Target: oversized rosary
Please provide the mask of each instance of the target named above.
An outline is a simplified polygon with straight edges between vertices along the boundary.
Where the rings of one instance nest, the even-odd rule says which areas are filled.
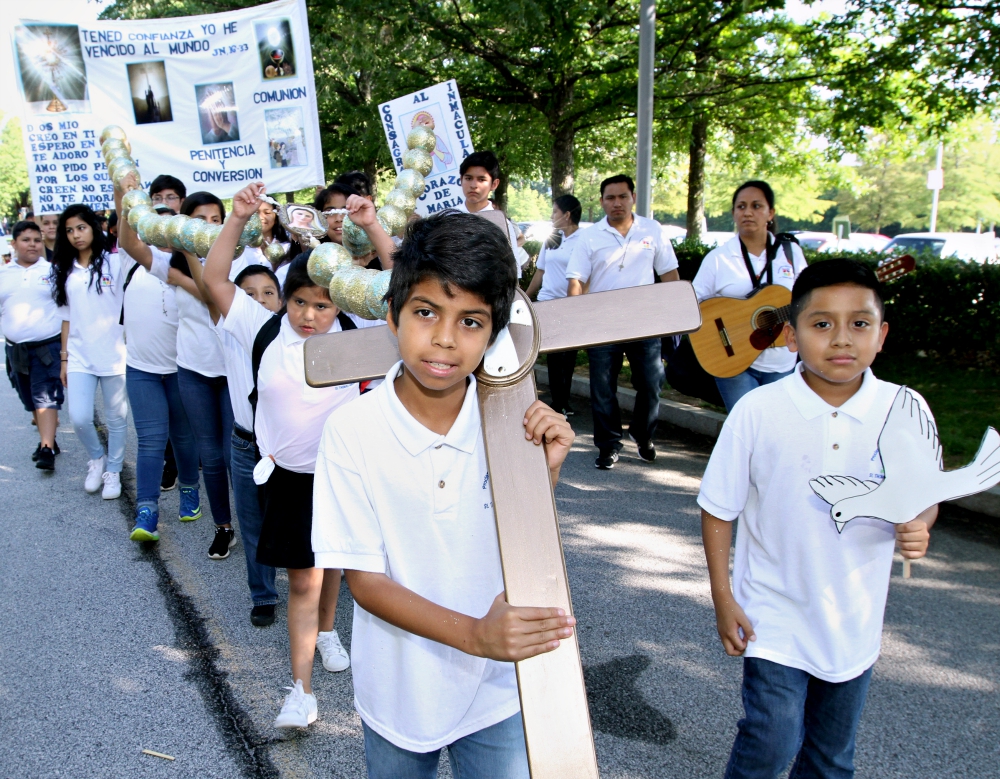
[[[387,305],[383,299],[388,287],[391,271],[368,270],[355,264],[353,258],[369,255],[375,250],[364,230],[345,216],[343,226],[343,246],[335,243],[318,243],[317,239],[326,233],[326,217],[310,207],[293,204],[282,205],[270,198],[261,198],[275,206],[282,224],[312,247],[307,267],[311,280],[329,289],[331,300],[341,309],[367,319],[386,319]],[[124,129],[109,125],[101,132],[100,139],[109,177],[124,194],[120,219],[126,219],[145,244],[182,250],[205,258],[223,227],[184,215],[160,215],[155,212],[150,196],[137,184],[141,181]],[[403,154],[403,170],[397,176],[394,187],[377,213],[378,223],[389,236],[401,236],[425,188],[424,178],[433,167],[432,153],[437,143],[433,126],[417,126],[406,137],[408,150]],[[243,230],[233,258],[239,257],[247,246],[260,248],[263,243],[262,224],[255,213]],[[270,262],[280,261],[285,251],[276,241],[261,249]],[[296,210],[307,210],[314,216],[309,225],[295,225],[287,215]],[[331,213],[346,213],[346,209],[331,209]]]

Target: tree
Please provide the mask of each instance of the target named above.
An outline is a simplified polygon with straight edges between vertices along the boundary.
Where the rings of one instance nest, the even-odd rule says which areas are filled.
[[[30,193],[27,167],[22,137],[21,123],[18,117],[12,115],[0,113],[0,215],[14,216],[19,208],[28,206],[30,201]]]

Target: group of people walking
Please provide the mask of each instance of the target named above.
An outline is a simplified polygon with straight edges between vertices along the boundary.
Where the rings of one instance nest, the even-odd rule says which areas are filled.
[[[91,208],[74,204],[58,216],[50,259],[40,225],[23,220],[12,229],[16,261],[0,270],[0,304],[9,378],[38,427],[37,468],[54,471],[59,410],[64,402],[89,462],[82,488],[118,499],[130,406],[137,438],[135,542],[159,540],[161,489],[179,487],[181,523],[202,518],[202,481],[214,527],[208,555],[224,561],[240,537],[245,553],[252,625],[266,628],[276,620],[276,568],[288,570],[287,623],[293,684],[273,724],[279,728],[308,727],[320,712],[311,685],[316,648],[330,673],[352,666],[333,623],[343,571],[354,596],[355,703],[363,721],[368,772],[373,779],[434,776],[441,749],[447,747],[457,776],[527,778],[528,770],[513,662],[553,650],[574,631],[575,619],[556,608],[515,608],[505,603],[473,371],[507,320],[526,256],[511,222],[506,233],[471,215],[488,208],[500,174],[495,154],[477,151],[461,164],[465,207],[411,223],[403,242],[388,240],[376,217],[370,182],[355,170],[316,194],[316,209],[345,208],[377,248],[359,265],[392,270],[388,323],[340,312],[308,272],[309,251],[283,230],[258,183],[236,193],[230,214],[211,192],[189,193],[177,178],[159,175],[148,188],[156,208],[223,225],[206,259],[144,244],[125,219],[111,236]],[[851,456],[870,446],[878,409],[891,390],[866,370],[886,335],[877,283],[859,267],[830,262],[823,272],[808,269],[799,247],[774,241],[775,196],[766,182],[749,181],[733,194],[734,238],[707,255],[693,283],[698,297],[743,296],[764,283],[794,287],[792,337],[803,363],[786,347],[767,349],[747,372],[718,384],[732,419],[712,460],[699,498],[720,637],[729,654],[746,654],[743,719],[726,777],[775,776],[798,754],[798,764],[796,776],[851,776],[854,736],[878,644],[885,589],[881,580],[849,586],[871,609],[835,617],[855,641],[838,655],[802,636],[831,634],[820,623],[835,616],[802,608],[772,624],[772,604],[753,584],[768,570],[766,587],[782,590],[780,568],[792,554],[823,587],[838,588],[851,572],[836,564],[811,574],[805,560],[822,546],[823,529],[810,530],[804,547],[790,518],[781,528],[780,556],[760,506],[807,512],[787,481],[775,486],[752,457],[754,447],[767,449],[781,424],[800,442],[828,440],[830,433],[795,428],[790,409],[838,418],[838,405],[865,426]],[[624,174],[601,182],[602,221],[580,230],[581,203],[569,194],[554,199],[552,217],[559,238],[543,247],[527,293],[542,300],[677,280],[678,260],[656,221],[634,214],[634,183]],[[588,349],[597,469],[612,469],[630,436],[642,462],[652,462],[664,372],[659,338]],[[384,325],[397,337],[401,359],[381,382],[319,389],[306,385],[303,342],[314,335]],[[577,352],[547,355],[552,407],[537,401],[524,411],[525,435],[545,450],[553,486],[572,443],[570,392]],[[846,565],[891,559],[893,534],[870,528],[851,546]],[[252,215],[260,214],[265,241],[282,245],[282,259],[273,265],[258,249],[236,253],[241,232]],[[895,530],[895,539],[914,558],[925,552],[931,513]],[[632,422],[624,431],[615,390],[626,357],[637,396]],[[734,587],[727,579],[732,518],[748,518],[751,541],[738,541]],[[106,450],[93,424],[98,387],[108,434]],[[342,242],[342,218],[332,217],[326,240]],[[763,413],[780,416],[765,435],[756,421]],[[765,383],[777,386],[747,403],[740,399]],[[841,356],[824,368],[825,350]],[[777,461],[795,467],[794,451]],[[775,731],[780,748],[764,748]]]

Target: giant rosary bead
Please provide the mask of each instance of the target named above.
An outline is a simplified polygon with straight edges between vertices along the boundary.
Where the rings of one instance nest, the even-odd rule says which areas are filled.
[[[433,167],[433,160],[431,156],[426,150],[419,149],[410,149],[403,154],[402,159],[404,169],[411,169],[417,171],[423,176],[427,176],[431,171]]]

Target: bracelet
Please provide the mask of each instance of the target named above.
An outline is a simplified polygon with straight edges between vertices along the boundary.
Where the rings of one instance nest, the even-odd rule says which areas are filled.
[[[61,362],[68,362],[68,359],[61,359]]]
[[[63,357],[68,357],[68,351],[60,351],[60,356]]]

